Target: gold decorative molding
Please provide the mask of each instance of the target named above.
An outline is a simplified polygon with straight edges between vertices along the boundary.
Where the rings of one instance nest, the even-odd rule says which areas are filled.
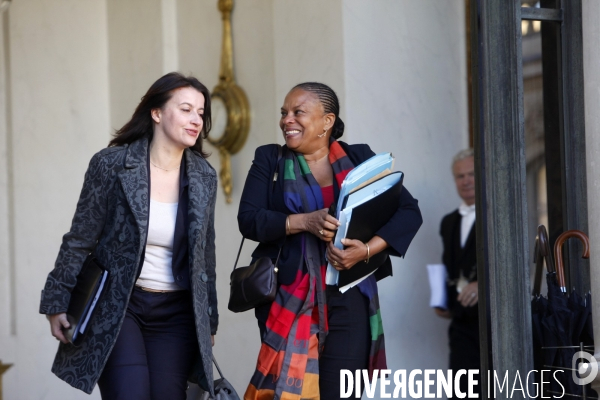
[[[250,108],[245,92],[236,84],[233,71],[233,50],[231,28],[231,15],[233,8],[233,0],[218,0],[218,8],[222,15],[223,29],[222,46],[219,78],[219,82],[213,90],[211,97],[214,113],[214,127],[218,136],[216,138],[209,136],[208,139],[211,144],[218,148],[221,161],[220,177],[227,203],[231,203],[231,197],[233,186],[230,160],[232,155],[237,153],[244,145],[248,134],[250,123]],[[224,113],[219,113],[218,108],[224,108]]]
[[[2,13],[8,9],[11,3],[11,0],[0,0],[0,13]],[[1,392],[0,394],[1,396]]]
[[[14,364],[3,364],[1,360],[0,361],[0,400],[4,399],[3,398],[3,393],[2,378],[3,374]]]

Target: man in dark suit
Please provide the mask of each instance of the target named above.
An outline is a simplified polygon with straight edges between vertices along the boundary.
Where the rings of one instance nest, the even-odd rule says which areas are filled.
[[[434,309],[438,316],[452,319],[449,329],[450,363],[450,369],[455,372],[461,369],[480,369],[478,305],[478,293],[475,234],[475,191],[474,158],[472,149],[467,149],[459,152],[453,159],[452,170],[458,194],[463,201],[459,208],[442,218],[440,233],[443,241],[443,254],[442,259],[447,271],[448,309],[439,308]],[[461,392],[466,393],[467,385],[467,380],[464,375],[460,385]]]

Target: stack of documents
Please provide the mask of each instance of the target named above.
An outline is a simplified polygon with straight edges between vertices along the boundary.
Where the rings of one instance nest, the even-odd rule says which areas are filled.
[[[360,164],[349,172],[343,182],[340,191],[337,208],[337,216],[339,220],[340,211],[344,208],[344,204],[347,200],[349,194],[363,187],[377,179],[388,174],[393,170],[394,158],[390,153],[380,153]]]
[[[402,188],[403,172],[393,172],[394,157],[389,153],[381,153],[372,157],[355,168],[347,175],[341,187],[337,207],[336,217],[341,222],[333,243],[337,248],[342,249],[344,245],[340,242],[343,238],[356,239],[365,242],[371,239],[380,228],[388,222],[397,210]],[[340,274],[329,263],[326,279],[327,284],[336,284],[340,286],[340,291],[344,292],[359,283],[373,273],[388,255],[383,252],[372,257],[369,263],[363,262],[358,263],[350,269]]]

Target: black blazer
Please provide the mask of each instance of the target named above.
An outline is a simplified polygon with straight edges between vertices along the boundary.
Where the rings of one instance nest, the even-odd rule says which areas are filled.
[[[291,235],[286,241],[286,219],[290,212],[284,203],[283,190],[284,157],[277,163],[278,147],[275,143],[258,147],[246,180],[240,203],[238,218],[239,229],[243,236],[260,243],[252,254],[253,260],[265,256],[276,259],[279,249],[285,242],[278,265],[278,280],[280,284],[291,284],[295,278],[301,259],[300,235]],[[390,255],[403,257],[409,245],[422,223],[422,217],[416,201],[404,187],[395,216],[376,233],[391,246],[385,251]],[[349,145],[341,141],[338,141],[355,166],[376,154],[365,144]],[[375,275],[378,280],[392,275],[391,262],[388,255],[384,260]],[[273,185],[273,176],[277,168],[279,178]],[[336,201],[340,190],[334,185]],[[286,151],[286,146],[281,150]]]
[[[443,243],[443,249],[442,261],[446,267],[448,275],[448,283],[447,288],[449,309],[452,310],[454,318],[461,318],[476,319],[478,316],[478,306],[464,308],[457,300],[456,281],[460,276],[460,271],[467,278],[469,282],[477,281],[476,237],[474,224],[469,234],[464,248],[461,248],[460,242],[462,217],[456,209],[455,211],[445,216],[442,220],[440,229],[440,233]]]

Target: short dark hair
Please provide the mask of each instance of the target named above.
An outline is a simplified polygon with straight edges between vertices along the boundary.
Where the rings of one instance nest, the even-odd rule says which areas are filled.
[[[148,138],[151,140],[153,136],[153,121],[151,115],[151,110],[163,107],[172,96],[174,90],[186,87],[192,87],[201,93],[204,97],[203,127],[197,141],[191,148],[201,154],[205,159],[209,155],[203,151],[203,139],[206,139],[211,128],[211,109],[210,94],[207,88],[199,80],[192,76],[186,77],[178,72],[172,72],[163,76],[153,83],[141,100],[139,104],[136,108],[131,118],[123,127],[116,131],[113,138],[109,143],[109,147],[132,143],[137,140],[143,138]]]
[[[335,121],[332,130],[332,135],[335,139],[339,139],[343,135],[344,129],[344,124],[339,115],[340,107],[337,95],[328,85],[316,82],[305,82],[297,85],[292,88],[292,91],[296,89],[301,89],[305,91],[310,92],[316,95],[323,106],[325,113],[333,113],[335,116]]]

